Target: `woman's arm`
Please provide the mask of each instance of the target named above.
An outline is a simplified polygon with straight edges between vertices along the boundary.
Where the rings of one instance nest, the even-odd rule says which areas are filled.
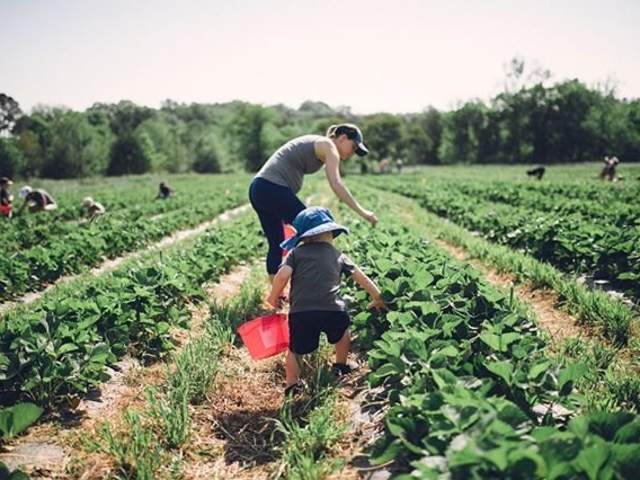
[[[335,145],[329,139],[324,139],[316,142],[317,151],[325,165],[326,176],[330,186],[338,198],[349,206],[352,210],[375,226],[378,220],[374,213],[368,210],[363,209],[352,195],[342,179],[339,171],[340,159]]]

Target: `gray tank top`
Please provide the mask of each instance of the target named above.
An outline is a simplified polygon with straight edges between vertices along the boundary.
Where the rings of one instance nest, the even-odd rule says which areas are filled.
[[[304,175],[316,172],[324,165],[316,156],[314,146],[316,140],[323,137],[319,135],[305,135],[293,139],[282,146],[271,156],[256,175],[257,178],[262,178],[273,183],[291,188],[295,194],[302,188]]]

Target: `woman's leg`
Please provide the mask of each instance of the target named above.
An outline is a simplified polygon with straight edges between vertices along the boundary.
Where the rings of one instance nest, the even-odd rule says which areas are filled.
[[[284,239],[283,222],[291,223],[297,214],[306,207],[289,188],[277,185],[262,179],[257,178],[251,184],[249,195],[251,203],[259,218],[264,233],[267,238],[269,247],[266,263],[268,273],[271,281],[282,261],[282,250],[279,245]]]

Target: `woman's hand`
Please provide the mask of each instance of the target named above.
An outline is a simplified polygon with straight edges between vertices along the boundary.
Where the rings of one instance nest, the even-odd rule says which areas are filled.
[[[383,297],[378,297],[376,298],[370,302],[367,308],[370,310],[376,309],[374,310],[386,310],[387,308],[382,298]]]
[[[378,219],[374,212],[368,210],[364,210],[363,215],[362,215],[364,219],[368,221],[371,225],[373,227],[375,227],[378,222]]]

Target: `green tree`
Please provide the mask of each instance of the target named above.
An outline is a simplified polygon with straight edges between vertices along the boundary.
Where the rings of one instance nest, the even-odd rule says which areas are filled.
[[[375,160],[380,160],[386,158],[392,158],[402,151],[402,140],[401,136],[402,124],[401,120],[396,116],[389,114],[376,114],[365,119],[362,124],[362,129],[365,141],[370,151],[371,158]]]
[[[107,169],[107,175],[114,175],[137,174],[148,172],[151,166],[151,159],[145,154],[144,135],[141,140],[132,134],[119,137],[114,143],[111,149],[110,156],[110,162]]]
[[[15,177],[24,170],[24,158],[20,149],[16,138],[0,138],[0,176]]]
[[[15,123],[22,114],[22,112],[17,101],[10,96],[4,93],[0,93],[0,134],[6,131],[11,131]]]
[[[195,160],[193,164],[193,170],[199,173],[220,173],[222,170],[221,156],[219,150],[218,141],[214,135],[209,135],[199,138],[195,152]]]
[[[52,178],[73,178],[99,174],[103,173],[107,161],[106,157],[107,151],[103,139],[89,123],[87,114],[65,110],[57,110],[52,113],[50,124],[53,134],[51,143],[44,153],[44,157],[40,172],[41,176]]]
[[[263,132],[272,115],[268,110],[263,107],[258,105],[244,104],[240,108],[234,130],[236,135],[237,155],[243,162],[246,170],[250,172],[257,172],[268,157],[270,153],[266,144]]]

